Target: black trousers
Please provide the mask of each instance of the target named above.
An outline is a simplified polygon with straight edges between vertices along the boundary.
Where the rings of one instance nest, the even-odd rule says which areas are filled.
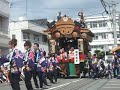
[[[37,89],[38,88],[39,88],[37,77],[38,75],[37,69],[37,65],[35,65],[33,71],[32,71],[33,73],[33,77],[34,83]]]
[[[20,73],[19,72],[17,73],[13,73],[9,72],[8,76],[10,81],[11,86],[13,90],[20,90],[20,83],[19,85],[20,79]]]
[[[84,62],[80,62],[80,72],[81,74],[84,70],[85,65]]]
[[[47,76],[47,72],[42,72],[42,79],[44,84],[47,85],[48,85],[46,78]]]
[[[43,76],[43,72],[40,71],[39,70],[38,75],[39,80],[40,88],[43,88],[43,83],[44,81]]]
[[[32,75],[32,71],[28,71],[25,69],[24,68],[25,79],[25,83],[27,90],[33,90],[32,84],[31,81]]]
[[[50,71],[49,74],[49,79],[52,84],[54,79],[56,83],[57,81],[57,70],[55,69],[54,71]]]
[[[95,74],[94,78],[98,78],[99,74],[99,70],[98,67],[95,67]]]

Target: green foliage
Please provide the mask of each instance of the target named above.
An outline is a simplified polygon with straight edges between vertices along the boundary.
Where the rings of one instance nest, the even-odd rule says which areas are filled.
[[[99,50],[95,50],[94,54],[95,53],[97,57],[97,58],[101,59],[105,57],[105,52]]]

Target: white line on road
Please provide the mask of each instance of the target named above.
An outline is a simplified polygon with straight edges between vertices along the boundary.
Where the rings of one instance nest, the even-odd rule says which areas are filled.
[[[104,88],[120,88],[120,87],[101,87]]]
[[[120,85],[120,84],[105,84],[108,85]]]
[[[83,79],[72,81],[73,82],[77,82],[81,80]]]
[[[117,80],[115,81],[108,81],[111,82],[119,82]]]
[[[47,90],[51,90],[57,88],[69,85],[71,82],[69,83],[67,83],[60,85],[59,86],[47,89]]]
[[[50,90],[58,88],[69,85],[69,84],[80,81],[80,80],[84,80],[82,79],[78,80],[76,80],[71,82],[60,85],[52,88],[50,88],[45,90]]]

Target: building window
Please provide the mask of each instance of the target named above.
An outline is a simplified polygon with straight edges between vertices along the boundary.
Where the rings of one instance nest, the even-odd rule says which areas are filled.
[[[35,42],[39,43],[40,41],[40,39],[38,35],[34,35],[34,42]]]
[[[23,39],[26,40],[30,40],[30,34],[25,32],[23,34]]]
[[[16,37],[16,35],[14,33],[12,36],[12,39],[15,39]]]
[[[91,48],[98,49],[103,49],[105,47],[102,45],[96,45]]]
[[[42,35],[42,42],[47,42],[47,36],[46,35]]]
[[[102,39],[106,39],[107,37],[105,33],[103,33],[101,34],[102,38]]]
[[[98,40],[98,36],[99,37],[97,33],[94,38],[94,40]]]
[[[107,25],[107,24],[106,20],[102,21],[94,21],[90,22],[90,28],[94,28],[101,27],[106,27]]]
[[[103,27],[102,21],[99,21],[99,23],[98,21],[99,27]]]
[[[120,34],[117,34],[117,38],[120,38]]]
[[[98,21],[99,28],[100,27],[106,27],[107,26],[107,22],[105,21]]]
[[[93,22],[93,28],[97,28],[97,22]]]
[[[97,21],[93,21],[95,22],[90,22],[90,28],[97,28]]]

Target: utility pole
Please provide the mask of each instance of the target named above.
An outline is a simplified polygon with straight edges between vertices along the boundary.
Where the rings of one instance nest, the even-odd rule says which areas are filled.
[[[112,20],[113,18],[112,22],[113,20],[112,24],[113,22],[113,26],[112,29],[113,27],[114,37],[114,46],[117,46],[117,37],[116,24],[116,4],[114,0],[112,2]]]
[[[119,15],[119,31],[120,29],[120,13]]]

